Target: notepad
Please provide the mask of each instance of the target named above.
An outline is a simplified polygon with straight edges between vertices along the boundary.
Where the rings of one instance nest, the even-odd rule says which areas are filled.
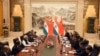
[[[77,52],[73,50],[71,51],[68,52],[72,54],[76,53]]]
[[[71,45],[67,44],[66,47],[71,47]]]
[[[30,45],[24,45],[27,46],[32,46]]]
[[[30,50],[33,52],[35,52],[35,50],[33,49]]]
[[[24,49],[20,52],[29,52],[29,50],[26,50]]]

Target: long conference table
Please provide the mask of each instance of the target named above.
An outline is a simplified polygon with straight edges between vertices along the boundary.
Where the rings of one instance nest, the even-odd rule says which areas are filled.
[[[30,46],[26,46],[23,50],[19,52],[16,56],[76,56],[78,55],[74,55],[73,53],[66,53],[72,50],[74,49],[71,47],[66,47],[61,45],[61,41],[59,37],[55,36],[47,36],[44,41],[45,42],[41,42],[38,47]],[[50,40],[52,40],[54,43],[54,47],[50,49],[46,48],[46,43]],[[64,49],[64,53],[63,50],[61,49]],[[62,50],[62,53],[61,51]]]

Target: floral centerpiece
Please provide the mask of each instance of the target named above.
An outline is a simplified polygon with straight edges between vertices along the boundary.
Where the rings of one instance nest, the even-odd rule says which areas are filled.
[[[53,48],[54,46],[54,42],[52,41],[47,41],[46,46],[46,48]]]

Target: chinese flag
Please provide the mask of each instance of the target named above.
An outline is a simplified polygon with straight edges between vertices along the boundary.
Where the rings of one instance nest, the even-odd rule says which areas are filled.
[[[51,17],[49,22],[48,23],[48,36],[53,36],[53,28],[54,30],[53,26],[52,17]]]
[[[59,35],[64,35],[64,27],[62,17],[61,18],[61,19],[59,23],[58,24],[58,29]]]

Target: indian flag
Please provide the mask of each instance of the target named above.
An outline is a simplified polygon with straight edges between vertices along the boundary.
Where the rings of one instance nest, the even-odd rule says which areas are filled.
[[[46,21],[44,21],[43,32],[46,36],[48,33],[48,26]]]
[[[57,21],[57,17],[55,15],[55,17],[54,20],[55,18],[54,23],[54,35],[58,35],[58,28]]]
[[[54,34],[57,35],[58,35],[58,27],[56,23],[54,21]]]

